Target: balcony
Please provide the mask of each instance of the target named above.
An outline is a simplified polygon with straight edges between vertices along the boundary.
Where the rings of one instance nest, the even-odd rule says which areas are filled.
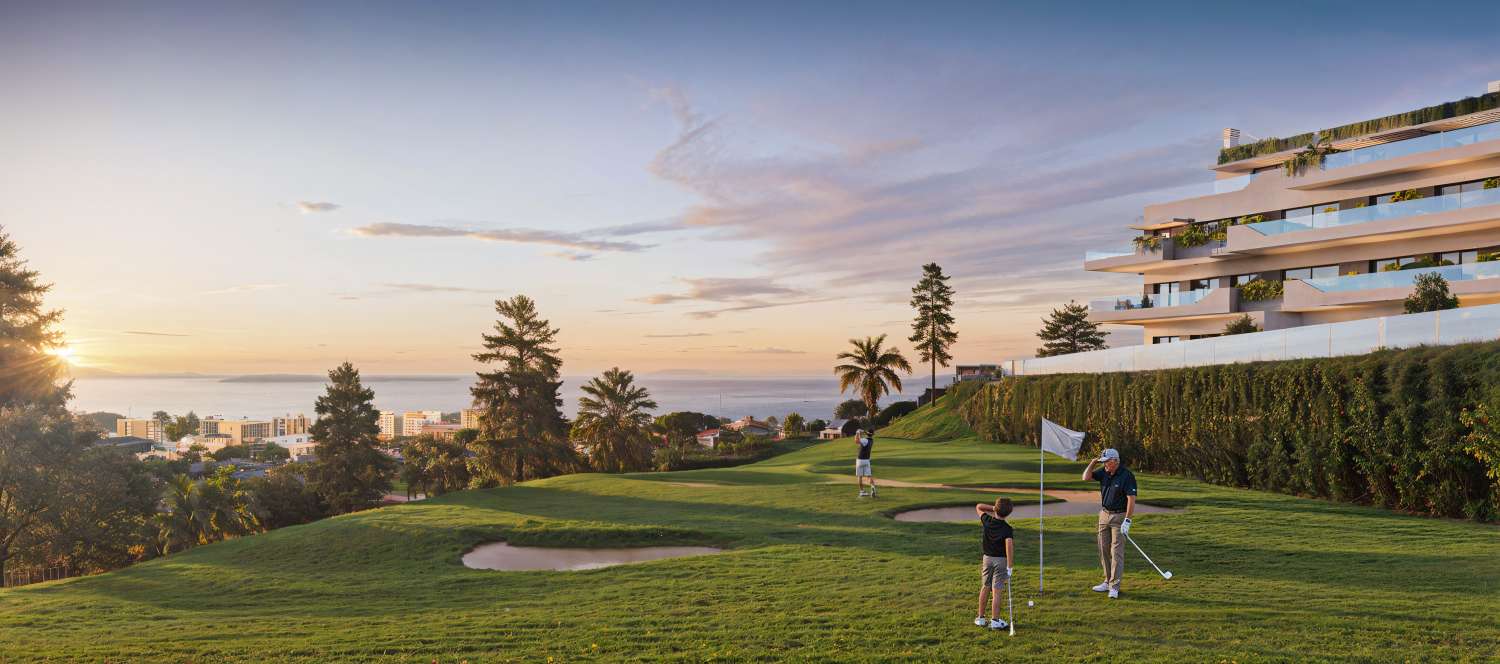
[[[1376,304],[1403,300],[1410,294],[1418,275],[1435,273],[1443,276],[1449,283],[1450,292],[1461,297],[1466,304],[1500,300],[1500,261],[1486,262],[1303,280],[1286,281],[1283,310],[1292,311],[1304,311],[1330,307]]]
[[[1166,261],[1171,261],[1172,266],[1186,265],[1211,261],[1220,252],[1216,251],[1225,246],[1223,242],[1211,240],[1205,244],[1192,247],[1181,247],[1176,245],[1172,238],[1162,238],[1160,248],[1156,250],[1141,248],[1137,249],[1125,248],[1114,250],[1088,251],[1085,255],[1085,270],[1128,273],[1147,272],[1167,265]]]
[[[1327,171],[1453,147],[1460,147],[1486,141],[1500,140],[1500,123],[1491,123],[1432,134],[1410,139],[1366,147],[1328,155],[1323,163],[1323,170]]]
[[[1287,219],[1235,226],[1228,229],[1228,250],[1237,253],[1260,253],[1297,245],[1307,248],[1353,243],[1372,236],[1386,236],[1390,239],[1472,231],[1500,226],[1500,187],[1351,209],[1340,210]]]
[[[1235,312],[1236,292],[1234,288],[1218,288],[1153,296],[1149,299],[1138,295],[1126,295],[1093,300],[1089,302],[1090,319],[1098,323],[1135,324],[1166,319],[1186,319],[1226,315]]]

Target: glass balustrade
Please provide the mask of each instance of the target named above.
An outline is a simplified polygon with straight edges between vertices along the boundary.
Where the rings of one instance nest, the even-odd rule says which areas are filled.
[[[1493,188],[1356,208],[1326,212],[1287,219],[1253,223],[1246,226],[1264,235],[1270,236],[1302,231],[1389,220],[1484,206],[1500,204],[1500,188]]]
[[[1435,273],[1441,275],[1449,282],[1500,278],[1500,260],[1479,263],[1390,271],[1346,276],[1303,279],[1304,283],[1322,292],[1343,292],[1390,288],[1405,288],[1413,286],[1418,275]]]
[[[1153,294],[1149,298],[1141,295],[1122,295],[1113,297],[1090,300],[1089,309],[1095,311],[1122,311],[1168,307],[1183,306],[1199,302],[1211,292],[1210,288],[1172,293]]]
[[[1395,158],[1412,154],[1500,139],[1500,123],[1490,123],[1399,141],[1332,154],[1325,157],[1322,169],[1330,170]]]

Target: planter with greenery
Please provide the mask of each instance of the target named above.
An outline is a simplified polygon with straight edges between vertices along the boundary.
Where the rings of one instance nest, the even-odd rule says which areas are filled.
[[[1266,220],[1264,214],[1254,214],[1252,215],[1247,215],[1236,218],[1232,223],[1232,225],[1242,225],[1262,222]]]
[[[1240,300],[1248,302],[1255,302],[1276,300],[1283,298],[1284,286],[1282,281],[1260,279],[1239,286]]]
[[[1483,252],[1478,254],[1477,259],[1478,262],[1488,262],[1500,260],[1500,252]]]
[[[1132,241],[1136,251],[1142,253],[1159,251],[1161,247],[1161,237],[1153,234],[1145,234],[1135,237]]]
[[[1258,156],[1272,154],[1307,145],[1321,135],[1330,141],[1338,140],[1406,127],[1493,109],[1500,108],[1500,93],[1489,93],[1484,95],[1431,106],[1402,113],[1345,125],[1315,133],[1311,132],[1285,138],[1270,138],[1221,150],[1217,163],[1226,164]]]
[[[1495,189],[1500,188],[1500,177],[1492,177],[1485,180],[1483,185],[1483,189]]]
[[[1424,197],[1417,189],[1408,189],[1393,193],[1388,202],[1395,203],[1413,200],[1417,200]]]
[[[1210,234],[1205,224],[1189,224],[1177,235],[1173,239],[1175,246],[1186,248],[1201,246],[1208,243],[1211,238]]]
[[[1223,365],[1153,371],[1015,377],[988,385],[961,408],[963,419],[984,439],[1038,446],[1038,421],[1043,417],[1089,434],[1088,449],[1116,448],[1135,470],[1175,473],[1221,484],[1380,506],[1409,512],[1486,521],[1500,520],[1500,454],[1478,454],[1470,440],[1481,437],[1489,450],[1499,452],[1492,436],[1460,421],[1464,412],[1473,412],[1500,381],[1500,341],[1452,346],[1430,346],[1345,357]]]

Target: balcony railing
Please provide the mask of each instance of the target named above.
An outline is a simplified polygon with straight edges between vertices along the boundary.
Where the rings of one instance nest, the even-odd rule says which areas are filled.
[[[1385,204],[1320,213],[1288,219],[1262,222],[1247,225],[1247,227],[1267,236],[1325,228],[1389,220],[1477,207],[1500,204],[1500,188],[1465,192]]]
[[[1449,282],[1500,278],[1500,261],[1486,262],[1371,273],[1347,276],[1304,279],[1304,283],[1322,292],[1343,292],[1391,288],[1405,288],[1413,286],[1418,275],[1435,273],[1441,275]]]
[[[1153,295],[1148,298],[1141,295],[1125,295],[1091,300],[1089,304],[1090,310],[1099,311],[1127,311],[1131,310],[1181,306],[1193,304],[1201,300],[1210,293],[1210,288],[1188,291]]]
[[[1228,193],[1243,190],[1255,178],[1256,174],[1252,173],[1230,178],[1218,179],[1213,181],[1213,194],[1219,194]]]
[[[1323,165],[1323,170],[1329,170],[1389,159],[1424,152],[1500,139],[1500,123],[1491,123],[1428,135],[1420,137],[1362,148],[1326,156]]]
[[[1108,250],[1086,251],[1085,258],[1086,262],[1139,254],[1141,251],[1134,248],[1126,248],[1124,249]]]

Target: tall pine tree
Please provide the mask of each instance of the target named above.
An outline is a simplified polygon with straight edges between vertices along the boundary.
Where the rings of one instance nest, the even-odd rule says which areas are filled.
[[[362,385],[359,372],[347,361],[330,372],[326,393],[316,401],[315,408],[318,418],[309,431],[313,440],[317,441],[316,460],[307,471],[308,484],[327,504],[334,513],[344,513],[375,506],[391,488],[396,463],[377,448],[379,413],[373,405],[373,391]]]
[[[1071,301],[1061,308],[1053,310],[1048,318],[1044,320],[1044,327],[1036,335],[1045,342],[1036,352],[1038,358],[1096,350],[1106,349],[1105,335],[1099,330],[1099,325],[1089,320],[1087,306]]]
[[[916,316],[912,324],[913,334],[908,338],[918,352],[921,360],[930,364],[931,374],[931,395],[936,396],[936,369],[939,364],[946,367],[952,359],[949,349],[959,336],[953,328],[954,319],[951,314],[954,290],[947,283],[950,277],[943,274],[941,267],[934,262],[923,266],[923,277],[912,290],[911,306],[916,310]]]
[[[481,410],[478,439],[473,442],[475,481],[480,484],[507,484],[571,471],[579,467],[579,458],[568,439],[569,424],[562,414],[560,369],[561,363],[555,343],[558,331],[538,315],[534,301],[522,294],[511,299],[496,301],[497,319],[494,334],[483,334],[484,351],[472,356],[477,362],[495,366],[494,370],[477,374],[478,379],[471,389],[475,406]]]
[[[44,297],[52,285],[39,282],[39,273],[30,269],[19,255],[19,247],[0,226],[0,368],[0,407],[44,402],[53,405],[60,405],[67,397],[67,389],[57,385],[63,367],[57,357],[47,353],[63,345],[62,333],[57,327],[63,312],[45,308]]]

